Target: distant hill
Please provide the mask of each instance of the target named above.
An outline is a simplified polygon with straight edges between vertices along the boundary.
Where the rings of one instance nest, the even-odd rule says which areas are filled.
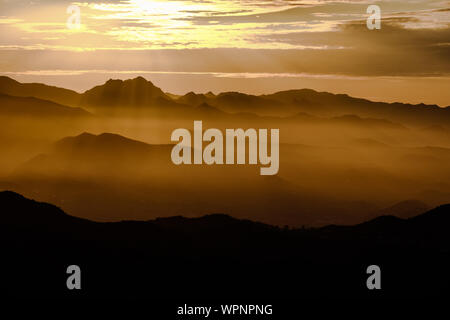
[[[421,201],[415,200],[405,200],[394,204],[388,207],[380,209],[365,216],[365,220],[370,220],[380,216],[389,216],[399,218],[406,219],[414,217],[431,209],[431,207],[425,203]]]
[[[126,216],[139,219],[180,214],[195,217],[198,213],[225,212],[238,216],[281,225],[323,225],[332,221],[360,221],[360,211],[371,212],[378,208],[370,203],[343,200],[294,184],[283,177],[268,177],[259,175],[259,168],[251,165],[235,166],[175,166],[170,158],[173,145],[151,145],[114,134],[106,133],[96,135],[85,133],[76,136],[63,138],[46,150],[17,166],[7,180],[16,183],[15,190],[27,195],[32,195],[60,205],[78,216],[113,221]]]
[[[419,125],[423,123],[432,124],[446,124],[450,123],[450,107],[442,108],[436,105],[395,103],[375,102],[366,99],[354,98],[344,94],[334,94],[326,92],[319,92],[309,89],[295,90],[283,91],[273,94],[260,96],[264,98],[279,101],[291,105],[296,106],[300,111],[316,115],[324,116],[328,117],[333,116],[341,116],[347,114],[351,114],[366,117],[380,118],[407,124]]]
[[[79,152],[96,151],[94,152],[103,153],[107,151],[117,152],[119,154],[123,154],[123,152],[141,152],[149,150],[151,146],[142,142],[124,137],[120,135],[109,133],[104,133],[96,135],[85,132],[77,136],[63,138],[54,144],[54,150],[58,152],[72,151]]]
[[[350,115],[346,114],[348,115],[344,115],[331,118],[330,121],[336,123],[348,125],[358,125],[366,127],[382,127],[392,129],[405,129],[405,127],[400,124],[394,123],[388,120],[371,118],[362,118],[358,116],[354,115]]]
[[[129,172],[136,174],[141,173],[152,168],[152,166],[163,165],[167,166],[170,162],[170,152],[173,145],[151,145],[115,134],[107,133],[96,135],[88,133],[83,133],[77,136],[64,138],[54,143],[52,147],[46,153],[40,154],[21,165],[16,169],[15,174],[21,176],[26,176],[27,174],[52,175],[66,175],[75,176],[79,175],[80,179],[87,174],[90,176],[102,176],[125,175]]]
[[[219,107],[225,111],[230,112],[249,112],[261,115],[284,115],[295,110],[281,101],[268,98],[235,92],[224,92],[214,97],[210,103],[215,106]]]
[[[15,80],[5,76],[0,76],[0,93],[12,96],[25,97],[33,97],[45,100],[49,100],[63,105],[74,106],[78,106],[81,96],[80,94],[72,90],[47,85],[39,83],[21,83]]]
[[[380,215],[391,215],[396,216],[402,218],[409,218],[417,216],[422,213],[427,211],[431,209],[428,205],[420,201],[414,200],[407,200],[400,202],[384,209],[380,211]]]
[[[383,119],[366,117],[362,117],[355,115],[345,114],[340,116],[326,117],[317,116],[302,112],[301,112],[291,116],[289,116],[282,118],[285,122],[299,122],[307,124],[319,125],[336,126],[336,125],[345,127],[349,128],[362,129],[375,129],[380,128],[392,130],[406,130],[407,128],[401,124],[397,123],[387,120]],[[276,122],[276,118],[265,117],[265,119],[269,119]]]
[[[371,298],[375,296],[388,298],[447,297],[450,284],[448,269],[450,265],[449,235],[447,231],[450,215],[450,205],[443,205],[409,220],[384,216],[359,225],[346,227],[332,226],[316,229],[283,229],[247,220],[240,220],[224,215],[209,215],[198,218],[173,217],[146,221],[125,221],[113,223],[100,223],[71,217],[55,206],[30,200],[16,193],[5,191],[0,193],[0,205],[2,209],[0,241],[3,262],[0,267],[0,271],[8,276],[3,279],[2,286],[7,294],[15,296],[70,297],[76,294],[83,297],[151,297],[155,299],[188,297],[203,298],[224,298],[232,294],[236,298],[259,298],[346,297]],[[66,269],[71,263],[81,266],[83,283],[81,292],[71,292],[65,289]],[[372,292],[365,287],[366,269],[371,263],[381,266],[382,291]],[[22,277],[31,264],[38,277]]]
[[[82,117],[91,116],[90,113],[80,108],[67,107],[54,102],[31,97],[23,97],[11,96],[3,94],[0,94],[0,115],[9,116],[13,115],[15,116],[46,117],[50,116],[67,117]]]
[[[104,133],[96,135],[85,132],[77,136],[64,138],[54,143],[53,152],[62,154],[67,153],[82,155],[83,154],[95,154],[99,156],[102,156],[111,161],[122,161],[129,158],[135,160],[139,160],[139,156],[143,156],[145,155],[150,157],[156,154],[163,153],[167,156],[170,156],[170,151],[174,146],[171,144],[149,144],[139,141],[127,138],[118,134],[108,133]]]
[[[209,96],[191,92],[181,97],[176,100],[186,104],[195,105],[202,103],[207,103],[224,111],[234,113],[240,112],[253,113],[260,115],[276,115],[281,116],[292,115],[301,112],[322,117],[349,117],[350,115],[368,118],[384,119],[405,124],[419,125],[423,124],[432,125],[448,125],[450,121],[450,107],[442,108],[436,105],[395,103],[375,102],[365,99],[351,97],[345,94],[334,94],[326,92],[319,92],[309,89],[282,91],[272,94],[258,96],[236,92],[229,92],[221,93],[216,96]]]

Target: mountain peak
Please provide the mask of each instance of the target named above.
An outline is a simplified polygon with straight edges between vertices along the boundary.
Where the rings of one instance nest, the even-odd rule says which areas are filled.
[[[151,82],[147,80],[143,77],[141,76],[140,76],[137,77],[132,79],[132,81],[138,81]]]
[[[130,83],[135,85],[137,84],[154,86],[154,84],[150,81],[146,80],[144,77],[140,76],[138,76],[138,77],[130,79],[123,80],[121,79],[113,79],[111,78],[104,83],[104,85],[124,85]]]
[[[150,81],[141,76],[139,76],[137,77],[132,79],[126,80],[124,81],[128,81],[134,84],[146,85],[153,86],[155,87],[153,83]]]
[[[111,79],[104,84],[93,88],[84,93],[81,101],[81,105],[91,107],[133,107],[156,106],[161,100],[169,101],[171,100],[161,89],[157,87],[151,82],[142,77],[136,77],[136,78],[123,81]]]

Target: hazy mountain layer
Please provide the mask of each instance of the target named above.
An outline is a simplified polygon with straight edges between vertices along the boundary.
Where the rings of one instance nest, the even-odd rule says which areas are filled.
[[[439,109],[435,106],[378,103],[304,89],[281,92],[271,95],[253,96],[240,93],[200,94],[191,93],[180,97],[167,94],[143,78],[127,80],[111,80],[79,96],[96,115],[85,117],[86,112],[34,97],[24,97],[1,95],[1,103],[0,151],[5,157],[0,158],[0,186],[56,204],[78,216],[96,220],[145,219],[174,215],[196,216],[212,213],[220,213],[280,225],[288,224],[294,226],[357,223],[384,213],[383,208],[394,207],[398,216],[407,216],[425,208],[448,202],[450,198],[450,133],[445,109]],[[174,166],[170,158],[173,143],[169,137],[176,128],[186,128],[192,132],[194,120],[203,120],[204,129],[217,128],[223,131],[229,128],[278,128],[280,132],[280,170],[276,177],[260,177],[259,166]],[[0,92],[12,87],[27,94],[33,94],[32,87],[3,77],[0,82]],[[41,92],[60,92],[54,96],[68,98],[58,88],[46,87]]]
[[[125,110],[136,109],[144,110],[158,107],[162,109],[162,113],[175,111],[179,113],[188,106],[194,107],[205,104],[229,113],[253,113],[259,115],[284,116],[292,115],[303,112],[324,117],[332,117],[350,114],[362,117],[369,117],[389,120],[415,126],[442,126],[449,127],[450,117],[450,108],[441,108],[435,105],[373,102],[365,99],[354,98],[344,94],[334,94],[306,89],[283,91],[272,94],[256,96],[237,92],[226,92],[215,95],[211,93],[205,94],[196,94],[192,92],[180,97],[164,93],[161,89],[142,77],[128,80],[108,80],[105,84],[97,86],[81,94],[65,89],[48,86],[41,84],[22,84],[7,77],[0,77],[0,93],[18,96],[31,96],[54,101],[58,103],[85,108],[99,112],[120,113]]]

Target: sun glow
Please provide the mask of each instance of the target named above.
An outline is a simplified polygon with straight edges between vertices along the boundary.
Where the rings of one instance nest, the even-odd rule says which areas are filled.
[[[339,31],[339,26],[353,20],[365,19],[365,11],[361,3],[348,4],[344,1],[331,4],[322,1],[216,0],[205,1],[193,0],[136,0],[106,1],[100,2],[85,1],[72,3],[80,8],[81,16],[81,27],[73,30],[65,28],[67,17],[66,2],[28,6],[16,14],[5,14],[0,17],[0,25],[3,41],[0,48],[41,48],[59,50],[81,50],[118,49],[123,50],[215,48],[287,49],[334,49],[336,45],[325,43],[308,43],[302,40],[304,34]],[[423,24],[413,20],[404,20],[413,28],[422,28],[424,23],[428,29],[435,27],[437,23],[443,24],[448,13],[433,10],[437,5],[423,3],[416,16]],[[397,17],[400,9],[394,6],[391,10],[392,17]],[[388,18],[390,13],[388,9],[383,9],[384,18]],[[403,10],[409,10],[407,2]]]

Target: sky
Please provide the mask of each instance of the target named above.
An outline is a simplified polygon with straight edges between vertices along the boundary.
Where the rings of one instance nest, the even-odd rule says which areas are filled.
[[[82,92],[111,78],[125,79],[141,75],[171,93],[237,91],[260,94],[295,88],[310,88],[322,91],[344,93],[381,101],[422,102],[444,106],[450,105],[450,1],[430,0],[385,1],[271,0],[102,0],[77,2],[62,0],[0,0],[0,73],[25,82],[41,82],[65,87]],[[369,30],[366,25],[367,6],[377,4],[381,10],[381,30]],[[80,24],[76,24],[76,19],[68,21],[72,14],[66,11],[70,5],[78,6],[80,14]]]

